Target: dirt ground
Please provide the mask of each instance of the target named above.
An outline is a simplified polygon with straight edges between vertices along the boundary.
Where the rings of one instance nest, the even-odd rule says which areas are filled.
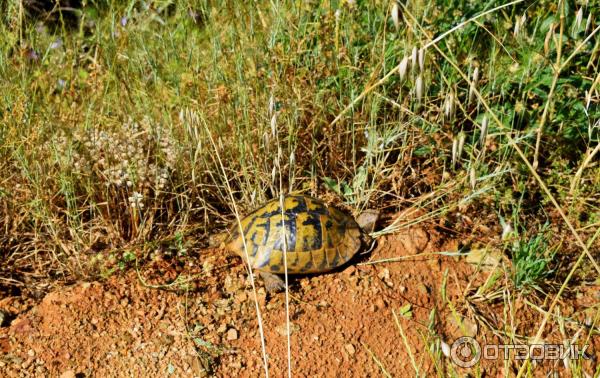
[[[0,331],[0,375],[8,377],[53,376],[61,377],[166,376],[204,377],[209,375],[251,377],[264,375],[254,295],[241,261],[217,249],[200,251],[200,259],[189,258],[175,269],[172,262],[158,260],[138,271],[131,269],[122,274],[115,274],[101,282],[82,282],[49,292],[39,301],[22,297],[8,297],[0,300],[0,308],[8,317]],[[292,278],[290,293],[292,376],[304,377],[369,376],[414,376],[415,372],[402,335],[402,330],[420,372],[429,375],[454,370],[463,375],[476,372],[453,365],[440,349],[440,340],[450,345],[458,337],[474,334],[479,341],[499,340],[486,322],[501,328],[503,307],[494,308],[493,302],[464,304],[465,293],[483,283],[490,272],[479,271],[463,257],[434,255],[430,252],[457,251],[458,242],[432,229],[412,228],[380,239],[377,247],[372,253],[335,272],[327,274]],[[287,373],[285,294],[267,295],[258,283],[258,302],[263,323],[270,377],[281,377]],[[512,322],[520,333],[533,334],[541,318],[540,313],[524,308]],[[491,360],[480,365],[484,376],[514,375],[515,365]],[[590,288],[590,292],[576,296],[572,305],[575,320],[578,306],[597,299],[597,288]],[[593,374],[600,347],[592,338],[592,359],[582,365]],[[553,369],[563,375],[569,372],[562,362],[544,366],[544,375]],[[363,262],[405,256],[403,261],[365,265]],[[543,336],[548,340],[561,333],[550,330]],[[448,301],[454,305],[455,314],[468,315],[464,318],[454,316]],[[158,288],[150,286],[166,282],[176,283]]]

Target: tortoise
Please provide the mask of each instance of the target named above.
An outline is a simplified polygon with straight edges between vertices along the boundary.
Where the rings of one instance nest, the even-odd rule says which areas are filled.
[[[284,251],[285,246],[288,274],[303,274],[327,272],[347,263],[362,247],[372,245],[373,239],[368,235],[373,229],[378,216],[378,211],[368,210],[359,215],[356,219],[316,198],[305,195],[287,195],[283,197],[286,246],[282,236],[282,211],[279,198],[269,201],[240,220],[242,235],[237,221],[232,225],[228,233],[218,235],[210,241],[213,246],[219,242],[221,246],[245,259],[244,240],[250,265],[255,272],[261,276],[267,290],[272,292],[284,289],[285,284],[279,275],[285,274]]]

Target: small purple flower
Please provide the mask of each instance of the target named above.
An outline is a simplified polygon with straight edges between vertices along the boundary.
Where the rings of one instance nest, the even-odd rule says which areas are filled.
[[[125,27],[127,24],[128,20],[126,16],[125,16],[121,18],[120,23],[122,27]]]
[[[44,23],[40,22],[38,22],[35,27],[36,32],[37,32],[40,34],[44,34],[47,32],[47,28]]]
[[[61,47],[62,45],[62,40],[60,37],[53,42],[51,43],[49,48],[52,49],[56,49]]]
[[[39,60],[39,56],[37,52],[33,49],[29,48],[28,47],[26,55],[28,59],[36,61]]]

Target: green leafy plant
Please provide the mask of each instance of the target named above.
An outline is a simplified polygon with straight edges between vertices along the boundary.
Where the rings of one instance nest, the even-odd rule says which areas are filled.
[[[554,271],[551,267],[556,251],[549,246],[546,234],[544,229],[531,238],[519,238],[513,242],[511,250],[513,266],[512,277],[515,287],[522,290],[534,289],[541,290],[541,286],[544,280],[550,276]]]

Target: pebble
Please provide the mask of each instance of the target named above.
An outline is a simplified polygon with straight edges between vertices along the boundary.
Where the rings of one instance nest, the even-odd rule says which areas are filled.
[[[75,378],[75,374],[73,370],[68,370],[64,372],[60,375],[60,378]]]
[[[287,336],[287,326],[285,322],[280,325],[276,327],[276,332],[282,336]],[[300,330],[300,326],[294,323],[290,323],[290,334],[294,334],[292,333],[297,332]]]
[[[33,357],[35,356],[35,351],[33,349],[29,349],[31,350],[27,350],[29,351],[27,352],[28,356]]]
[[[226,338],[228,341],[237,340],[238,338],[238,333],[236,329],[234,328],[230,328],[227,332]]]
[[[352,265],[348,267],[343,271],[344,274],[348,276],[352,275],[356,271],[356,267]]]
[[[242,303],[246,301],[248,298],[248,296],[246,292],[244,291],[240,291],[236,296],[236,300],[238,303]]]
[[[352,344],[348,343],[349,344],[345,344],[344,348],[348,353],[350,355],[354,355],[356,350],[355,351],[355,347]]]
[[[29,359],[27,360],[21,364],[22,369],[28,369],[31,365],[33,363],[33,359]]]
[[[389,280],[390,278],[390,274],[389,269],[385,268],[379,272],[377,276],[382,280]]]

